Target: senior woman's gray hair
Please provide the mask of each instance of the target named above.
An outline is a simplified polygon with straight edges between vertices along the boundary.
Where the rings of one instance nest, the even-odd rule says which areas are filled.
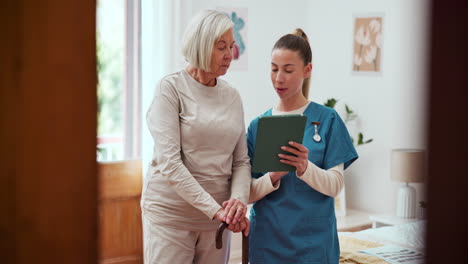
[[[212,50],[216,41],[227,31],[233,27],[233,23],[229,17],[225,14],[214,10],[203,10],[194,17],[188,25],[184,34],[182,49],[182,53],[185,58],[193,67],[198,68],[209,73],[211,71],[210,67],[211,61]]]

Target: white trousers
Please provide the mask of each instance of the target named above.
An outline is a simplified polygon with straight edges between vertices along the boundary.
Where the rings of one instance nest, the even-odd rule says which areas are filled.
[[[158,225],[152,222],[142,213],[143,227],[144,264],[227,264],[229,259],[231,234],[231,231],[225,230],[223,236],[223,249],[216,249],[215,244],[215,239],[216,231],[196,231],[178,230],[174,228]]]

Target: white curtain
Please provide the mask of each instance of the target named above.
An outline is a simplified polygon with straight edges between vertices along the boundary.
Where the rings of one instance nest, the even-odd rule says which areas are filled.
[[[192,15],[192,6],[190,0],[142,0],[142,30],[141,34],[142,40],[142,58],[141,62],[142,78],[142,99],[141,103],[142,123],[142,146],[143,176],[145,174],[153,152],[153,141],[146,125],[146,113],[153,98],[155,87],[157,83],[163,76],[181,69],[185,64],[184,58],[181,54],[181,42],[183,33],[188,22]]]

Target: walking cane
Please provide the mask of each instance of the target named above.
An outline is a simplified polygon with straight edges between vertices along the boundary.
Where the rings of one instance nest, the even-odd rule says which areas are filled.
[[[248,236],[244,235],[243,231],[242,234],[242,264],[248,264],[249,254]],[[224,229],[226,228],[228,224],[224,222],[222,222],[218,227],[216,234],[216,248],[221,250],[222,246],[222,237]]]

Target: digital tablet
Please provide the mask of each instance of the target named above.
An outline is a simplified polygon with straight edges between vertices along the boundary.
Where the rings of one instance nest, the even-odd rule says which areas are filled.
[[[281,163],[278,154],[281,153],[289,155],[294,155],[289,152],[282,151],[280,146],[290,146],[287,142],[292,141],[302,144],[307,117],[303,115],[278,115],[274,116],[264,116],[259,119],[256,138],[255,151],[253,156],[252,167],[253,172],[293,171],[296,171],[295,167],[287,164]]]

